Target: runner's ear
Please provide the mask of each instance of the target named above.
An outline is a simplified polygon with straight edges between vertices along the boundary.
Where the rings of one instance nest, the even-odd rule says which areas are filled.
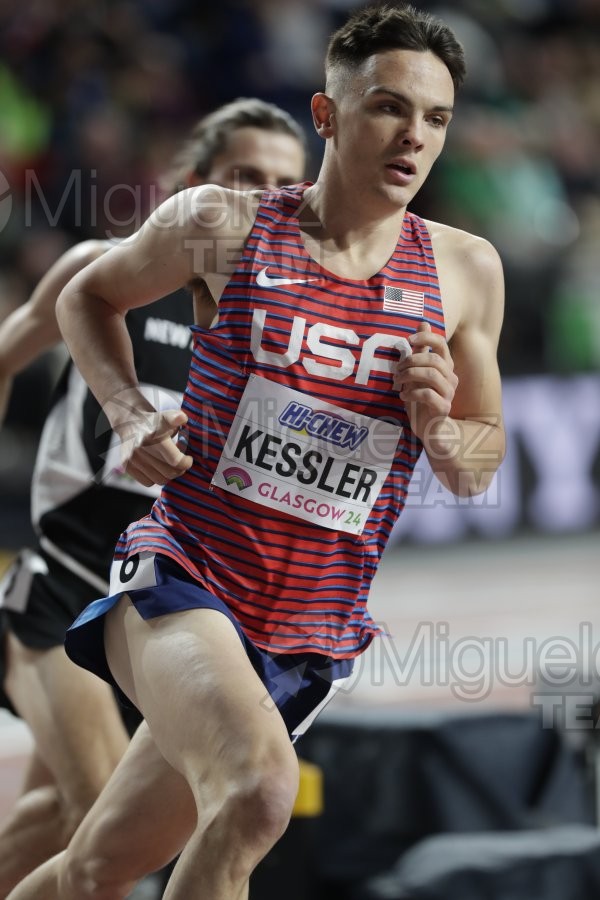
[[[314,126],[320,137],[327,138],[332,136],[334,128],[334,105],[332,99],[322,92],[318,92],[313,97],[311,101],[311,108]]]

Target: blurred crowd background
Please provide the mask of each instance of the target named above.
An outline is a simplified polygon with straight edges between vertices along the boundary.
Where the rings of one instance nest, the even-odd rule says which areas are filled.
[[[258,96],[283,106],[307,128],[311,155],[309,177],[317,174],[322,148],[309,119],[309,95],[323,87],[323,58],[328,36],[357,4],[346,0],[222,0],[218,4],[180,0],[0,0],[0,317],[24,301],[49,266],[69,245],[86,237],[125,234],[137,228],[159,197],[158,183],[183,137],[198,117],[237,96]],[[466,50],[470,74],[458,101],[445,152],[411,208],[421,215],[481,234],[493,241],[503,257],[507,286],[506,321],[499,350],[504,376],[586,374],[600,365],[600,266],[600,0],[415,0],[416,7],[439,14],[453,27]],[[27,436],[37,433],[46,408],[56,356],[52,354],[20,375],[7,418],[11,437],[3,439],[0,477],[10,471],[11,487],[29,464]]]

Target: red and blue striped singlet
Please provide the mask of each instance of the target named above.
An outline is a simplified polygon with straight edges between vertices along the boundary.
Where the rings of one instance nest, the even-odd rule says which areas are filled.
[[[405,503],[409,481],[422,446],[411,431],[403,404],[392,388],[392,365],[399,355],[393,344],[413,333],[424,318],[438,334],[445,330],[437,273],[429,235],[423,220],[407,212],[395,251],[383,269],[368,280],[348,280],[326,271],[305,251],[297,216],[305,185],[264,193],[243,255],[220,300],[218,323],[209,330],[193,327],[193,356],[182,409],[188,414],[188,450],[195,462],[185,474],[166,485],[148,516],[130,526],[117,545],[117,560],[143,551],[163,554],[176,560],[204,588],[222,599],[236,616],[248,637],[259,647],[274,652],[314,652],[347,659],[361,653],[378,629],[366,609],[368,592],[390,532]],[[371,494],[371,468],[352,454],[360,441],[375,443],[377,427],[387,421],[398,428],[390,453],[390,471],[383,476],[378,494]],[[259,419],[248,423],[244,411],[252,399]],[[331,461],[330,453],[350,452],[349,463]],[[276,432],[271,432],[267,420],[269,407],[275,408]],[[363,520],[350,504],[369,501]],[[235,432],[230,458],[222,462],[225,444]],[[369,417],[357,425],[349,424],[352,416]],[[249,389],[259,392],[259,399],[246,398]]]

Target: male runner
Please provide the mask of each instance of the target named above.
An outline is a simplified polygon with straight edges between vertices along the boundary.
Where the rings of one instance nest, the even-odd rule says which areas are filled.
[[[297,763],[288,735],[297,736],[378,631],[366,609],[369,586],[394,522],[402,509],[414,463],[423,448],[436,474],[452,490],[466,497],[486,489],[505,451],[496,350],[502,315],[502,273],[497,254],[486,241],[438,223],[423,221],[406,210],[442,150],[464,68],[463,51],[445,24],[408,6],[369,8],[356,14],[330,39],[326,87],[311,100],[315,127],[326,143],[323,164],[316,183],[246,196],[205,186],[182,194],[160,207],[128,245],[119,246],[72,280],[59,298],[59,317],[66,341],[125,448],[127,470],[143,484],[165,484],[150,516],[132,524],[119,540],[108,596],[90,605],[67,634],[70,657],[114,683],[145,717],[122,761],[65,852],[25,879],[9,900],[123,899],[140,876],[181,851],[164,900],[244,900],[250,873],[287,826],[297,788]],[[197,318],[190,375],[178,424],[156,411],[140,390],[124,321],[124,313],[184,284],[208,288],[215,307]],[[188,439],[185,449],[171,439],[185,416]]]

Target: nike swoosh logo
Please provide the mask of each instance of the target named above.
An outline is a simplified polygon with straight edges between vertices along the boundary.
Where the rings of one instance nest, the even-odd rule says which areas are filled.
[[[265,288],[269,288],[287,285],[308,283],[317,280],[316,278],[302,279],[293,279],[271,276],[267,275],[268,265],[258,273],[256,277],[256,282],[259,287]]]

